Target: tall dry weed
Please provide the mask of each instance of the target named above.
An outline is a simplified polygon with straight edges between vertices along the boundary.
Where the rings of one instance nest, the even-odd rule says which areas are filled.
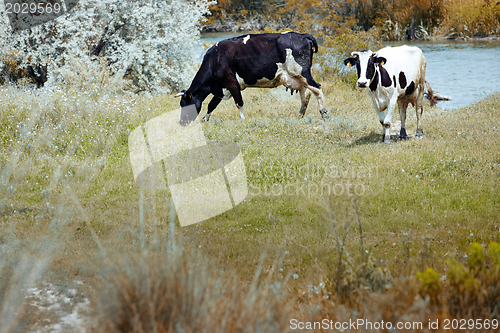
[[[227,272],[197,249],[185,247],[181,237],[170,234],[164,238],[159,238],[156,243],[145,240],[137,242],[126,250],[115,253],[113,249],[108,249],[107,253],[112,254],[113,262],[108,257],[104,259],[102,290],[98,292],[100,296],[97,302],[100,315],[98,319],[104,332],[286,332],[288,315],[291,309],[285,302],[284,281],[273,281],[272,272],[262,283],[259,269],[250,285],[241,282],[233,273]],[[173,232],[173,221],[169,232]]]
[[[127,106],[131,101],[122,96],[110,97],[110,88],[80,91],[43,88],[39,90],[5,85],[0,87],[0,224],[1,231],[0,248],[0,332],[11,332],[16,329],[23,329],[33,320],[25,310],[27,306],[25,297],[27,289],[35,286],[53,264],[52,259],[62,257],[61,249],[66,249],[66,242],[73,238],[81,221],[90,221],[88,210],[83,207],[81,200],[93,187],[99,173],[120,140],[120,131],[128,125],[124,120],[129,118]],[[67,263],[61,267],[69,267],[72,263]]]
[[[483,0],[452,0],[445,2],[444,13],[445,11],[444,19],[442,23],[442,31],[451,37],[469,37],[495,35],[500,35],[500,3],[497,1]]]
[[[0,251],[0,333],[7,333],[15,332],[21,328],[23,323],[30,320],[24,316],[24,312],[27,306],[25,296],[27,288],[32,287],[37,281],[45,270],[49,257],[43,253],[31,252],[24,249],[16,249],[10,244],[2,244]]]

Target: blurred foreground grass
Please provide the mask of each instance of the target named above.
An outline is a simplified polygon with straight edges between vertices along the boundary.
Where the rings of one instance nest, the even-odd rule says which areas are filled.
[[[197,250],[210,265],[232,273],[239,289],[251,288],[257,270],[259,282],[272,273],[273,281],[287,281],[284,288],[293,302],[319,290],[323,298],[310,302],[332,309],[337,280],[339,244],[343,244],[342,281],[348,286],[359,263],[368,261],[381,272],[384,283],[395,277],[409,278],[429,267],[445,276],[445,259],[452,258],[465,263],[470,246],[476,242],[486,247],[492,241],[500,242],[500,95],[492,96],[476,104],[457,110],[446,111],[426,105],[423,118],[424,139],[380,144],[380,125],[366,94],[341,83],[323,83],[330,119],[322,121],[313,97],[305,117],[298,118],[300,99],[279,88],[271,90],[249,89],[244,92],[246,120],[242,122],[232,100],[221,104],[203,129],[209,141],[235,142],[242,148],[248,176],[249,196],[232,210],[196,225],[175,229],[176,237],[182,237],[184,248]],[[137,253],[147,249],[158,259],[169,254],[159,250],[172,235],[169,220],[171,206],[168,191],[142,190],[135,185],[128,155],[128,133],[148,120],[178,107],[178,100],[171,96],[149,98],[101,90],[78,92],[71,90],[50,90],[27,91],[3,85],[0,90],[0,250],[3,270],[0,295],[6,295],[19,260],[29,254],[36,261],[38,244],[46,250],[38,267],[47,267],[43,273],[36,270],[31,280],[82,280],[95,291],[102,287],[103,272],[137,257]],[[410,137],[415,133],[416,119],[413,109],[408,113],[407,130]],[[161,274],[163,265],[152,262],[144,275]],[[291,305],[290,314],[306,317],[310,310]],[[403,303],[413,301],[401,296],[406,282],[393,286]],[[356,217],[356,208],[363,231],[363,259]],[[380,304],[400,304],[391,299],[379,300]],[[399,133],[395,114],[393,134]],[[282,330],[277,325],[261,331]],[[129,272],[142,269],[131,264]],[[158,286],[162,290],[170,290],[171,286]],[[0,296],[0,306],[8,299]],[[339,316],[347,311],[336,308]]]

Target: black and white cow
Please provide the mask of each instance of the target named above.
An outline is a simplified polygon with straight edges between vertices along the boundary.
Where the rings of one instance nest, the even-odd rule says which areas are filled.
[[[418,47],[402,46],[398,47],[387,47],[380,50],[375,53],[369,50],[365,50],[358,52],[353,52],[350,57],[343,61],[346,66],[356,66],[358,76],[357,87],[368,88],[367,92],[376,111],[383,129],[383,142],[390,143],[389,131],[396,104],[398,105],[401,121],[400,139],[404,141],[407,137],[405,128],[406,112],[409,103],[416,107],[417,123],[416,138],[421,138],[423,134],[421,119],[423,111],[423,97],[425,90],[425,84],[427,84],[427,96],[433,103],[433,92],[425,78],[426,60],[422,52]],[[387,114],[383,113],[387,109]]]
[[[300,92],[301,102],[300,115],[304,115],[312,92],[317,98],[321,115],[325,118],[328,116],[320,84],[313,79],[311,72],[313,53],[317,53],[318,45],[314,37],[308,34],[302,34],[296,32],[249,34],[224,40],[217,43],[206,52],[202,63],[189,88],[176,95],[181,97],[181,107],[194,104],[199,114],[203,102],[209,94],[214,95],[208,105],[208,110],[204,119],[208,121],[212,112],[223,99],[228,99],[232,96],[240,113],[240,118],[244,119],[243,101],[241,91],[248,87],[254,87],[273,88],[281,85]]]

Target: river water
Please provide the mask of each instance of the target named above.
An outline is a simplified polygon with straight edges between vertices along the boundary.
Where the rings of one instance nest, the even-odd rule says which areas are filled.
[[[439,102],[438,106],[447,109],[453,109],[469,105],[495,93],[500,92],[500,40],[474,41],[465,41],[446,40],[442,41],[430,41],[390,42],[383,46],[413,45],[421,48],[427,60],[426,78],[433,90],[443,95],[453,97],[452,101]],[[201,36],[201,42],[208,44],[243,34],[241,33],[208,33]],[[201,44],[197,48],[197,59],[201,62],[205,48]]]
[[[500,92],[500,41],[447,41],[422,41],[412,42],[406,44],[419,47],[423,52],[427,60],[426,78],[434,91],[453,98],[453,101],[439,102],[438,106],[448,110],[469,105],[497,92]],[[393,46],[401,45],[404,43],[389,43]]]

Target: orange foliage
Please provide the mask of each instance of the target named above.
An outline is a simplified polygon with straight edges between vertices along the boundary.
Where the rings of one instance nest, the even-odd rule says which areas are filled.
[[[25,67],[21,65],[16,52],[12,51],[11,53],[6,55],[2,62],[3,62],[3,69],[0,65],[1,70],[0,73],[0,84],[3,84],[5,80],[13,82],[20,82],[20,80],[24,80],[28,83],[33,81],[29,78],[29,74]]]
[[[207,24],[222,23],[227,19],[236,20],[248,20],[257,15],[269,22],[277,22],[280,28],[291,28],[302,32],[317,33],[324,35],[338,35],[350,30],[357,31],[362,30],[367,31],[373,28],[385,39],[424,38],[440,29],[441,33],[465,37],[472,36],[493,34],[500,35],[500,2],[489,0],[415,0],[411,1],[403,0],[257,0],[221,0],[215,5],[211,6],[212,15],[208,19]]]

